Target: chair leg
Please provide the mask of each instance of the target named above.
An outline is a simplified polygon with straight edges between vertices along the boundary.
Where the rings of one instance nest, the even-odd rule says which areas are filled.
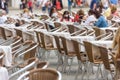
[[[86,71],[87,69],[87,80],[89,80],[90,70],[89,69],[89,65],[92,65],[90,64],[92,63],[88,62],[87,67]]]
[[[63,60],[62,56],[58,51],[58,56],[57,67],[57,71],[58,69],[62,64],[63,66]]]
[[[64,63],[63,68],[63,72],[66,72],[66,68],[68,64],[68,58],[65,54],[64,59]]]
[[[70,58],[70,62],[69,64],[68,62],[69,66],[68,74],[70,74],[71,70],[72,62],[73,64],[73,58]]]
[[[44,48],[42,51],[41,58],[44,62],[46,59],[46,50]]]
[[[80,69],[82,72],[82,64],[78,59],[78,68],[75,76],[75,80],[77,80],[79,72],[80,72]]]
[[[96,79],[94,80],[98,80],[99,76],[99,73],[101,68],[99,67],[101,67],[99,63],[98,66],[98,67],[96,75]]]

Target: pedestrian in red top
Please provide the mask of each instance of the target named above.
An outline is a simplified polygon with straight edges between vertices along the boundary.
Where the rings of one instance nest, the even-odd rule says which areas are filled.
[[[81,6],[82,0],[76,0],[78,6]]]
[[[57,11],[58,10],[64,9],[63,8],[62,0],[54,0],[53,2],[53,6],[56,7]]]
[[[33,12],[32,7],[33,9],[33,4],[32,0],[29,0],[28,3],[28,8],[31,12],[32,13]]]

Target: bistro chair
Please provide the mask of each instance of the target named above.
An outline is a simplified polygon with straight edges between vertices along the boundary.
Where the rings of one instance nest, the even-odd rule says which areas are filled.
[[[22,80],[26,79],[33,80],[62,80],[61,75],[61,73],[60,72],[53,69],[37,69],[27,72],[20,76],[17,80]]]

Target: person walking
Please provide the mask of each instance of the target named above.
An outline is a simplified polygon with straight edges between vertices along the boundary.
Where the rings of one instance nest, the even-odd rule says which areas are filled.
[[[46,12],[47,4],[48,0],[40,0],[40,7],[42,8],[42,12],[45,13]]]
[[[54,0],[53,4],[54,8],[55,6],[57,10],[59,10],[63,9],[63,7],[62,0]]]
[[[90,9],[95,10],[97,9],[97,0],[92,0],[90,4]]]
[[[68,0],[68,11],[71,12],[72,0]]]
[[[32,14],[33,10],[33,4],[32,0],[29,0],[27,4],[28,6],[28,8],[31,12]]]
[[[24,0],[22,2],[22,9],[25,10],[23,9],[27,8],[26,3],[26,1]]]
[[[8,2],[7,4],[6,0],[2,0],[0,3],[0,9],[2,9],[6,11],[7,14],[8,12]]]

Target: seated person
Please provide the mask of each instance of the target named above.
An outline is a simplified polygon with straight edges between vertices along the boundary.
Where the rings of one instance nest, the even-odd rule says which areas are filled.
[[[0,24],[4,24],[7,20],[7,18],[5,14],[5,11],[4,10],[0,10]]]
[[[29,18],[27,19],[33,18],[33,16],[31,12],[26,8],[26,10],[25,8],[22,14],[23,19],[24,18]]]
[[[93,10],[89,10],[88,15],[88,16],[85,21],[85,25],[91,25],[94,21],[95,23],[96,19],[94,15],[94,11]]]
[[[99,11],[95,11],[94,13],[94,17],[95,15],[96,19],[98,19],[94,24],[94,26],[96,26],[100,28],[108,27],[108,23],[104,16],[102,15],[101,14]]]
[[[85,19],[85,15],[83,10],[82,9],[78,11],[74,18],[74,22],[79,22],[80,24],[82,20]]]
[[[68,22],[73,22],[73,20],[70,16],[70,13],[68,11],[64,11],[61,21],[65,22],[63,21]]]
[[[114,5],[110,5],[110,6],[106,11],[105,10],[103,14],[106,18],[111,20],[114,16],[116,17],[120,17],[119,12],[118,14],[117,7]]]
[[[57,11],[55,7],[52,7],[50,11],[49,15],[52,19],[59,20],[61,18],[61,14]]]

